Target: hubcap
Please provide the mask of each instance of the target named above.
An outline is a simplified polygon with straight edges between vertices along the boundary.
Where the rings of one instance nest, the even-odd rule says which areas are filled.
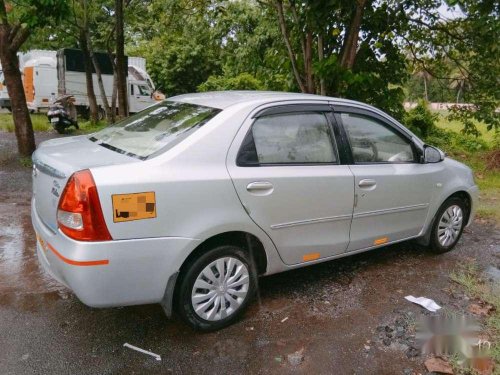
[[[452,245],[458,238],[462,226],[463,218],[463,212],[461,208],[456,205],[451,206],[445,211],[440,219],[437,233],[439,242],[442,246],[446,247]]]
[[[215,260],[203,269],[196,279],[193,287],[191,299],[193,308],[197,315],[203,319],[211,321],[215,321],[223,319],[234,313],[241,305],[244,301],[247,295],[249,286],[249,272],[245,264],[238,259],[231,257],[226,257]]]

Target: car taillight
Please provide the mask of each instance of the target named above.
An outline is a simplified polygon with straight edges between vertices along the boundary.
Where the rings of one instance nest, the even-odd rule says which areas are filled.
[[[57,214],[57,219],[60,230],[70,238],[81,241],[102,241],[113,240],[107,228],[100,203],[96,186],[91,173],[89,170],[83,170],[74,173],[69,179],[64,189],[60,199]]]

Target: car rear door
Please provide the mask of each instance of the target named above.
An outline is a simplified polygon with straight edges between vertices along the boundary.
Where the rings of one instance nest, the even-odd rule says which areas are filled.
[[[350,167],[354,175],[355,199],[348,251],[352,251],[385,244],[417,236],[421,231],[427,217],[431,200],[436,188],[438,169],[431,164],[421,164],[419,152],[413,143],[410,135],[384,117],[374,112],[351,107],[335,107],[337,122],[342,125],[342,133],[351,153]]]
[[[349,232],[352,215],[354,193],[353,189],[354,177],[348,165],[341,165],[335,139],[338,129],[333,125],[334,117],[328,104],[297,104],[269,107],[247,119],[234,140],[228,155],[227,166],[240,200],[253,221],[267,233],[275,244],[283,261],[287,264],[296,264],[336,255],[345,251],[349,242]]]

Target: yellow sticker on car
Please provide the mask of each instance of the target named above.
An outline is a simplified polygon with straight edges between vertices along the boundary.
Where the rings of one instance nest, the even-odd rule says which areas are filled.
[[[141,192],[143,193],[119,194],[112,195],[113,215],[113,222],[122,222],[145,219],[156,218],[156,207],[155,192]]]

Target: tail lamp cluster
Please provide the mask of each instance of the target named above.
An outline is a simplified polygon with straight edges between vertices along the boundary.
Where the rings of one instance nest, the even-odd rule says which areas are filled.
[[[95,182],[89,169],[76,172],[70,177],[64,189],[60,199],[57,214],[57,219],[60,230],[70,238],[81,241],[107,241],[112,239],[105,222]]]

